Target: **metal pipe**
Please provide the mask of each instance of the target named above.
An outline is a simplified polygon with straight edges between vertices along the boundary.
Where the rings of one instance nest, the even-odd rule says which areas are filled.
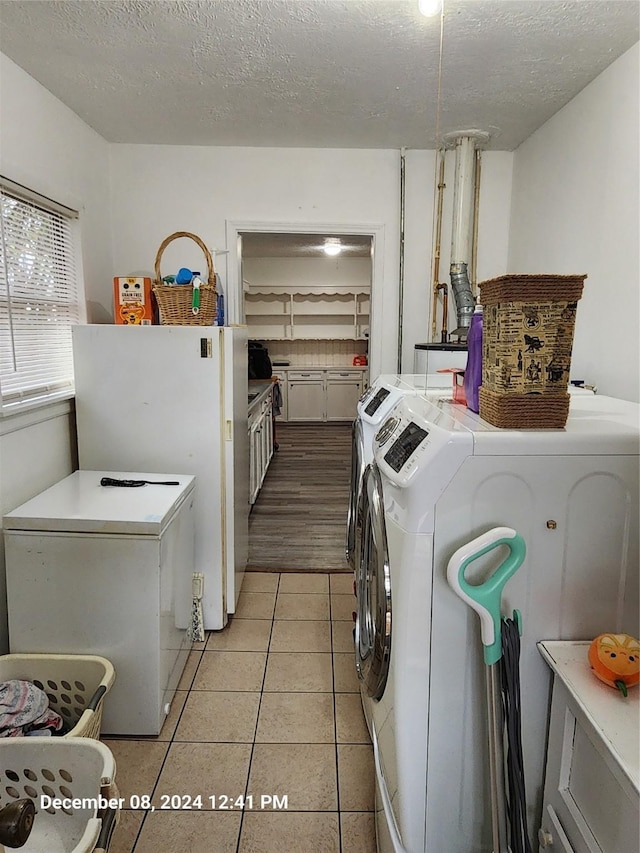
[[[443,305],[442,314],[441,337],[441,343],[448,343],[448,287],[446,283],[442,284],[443,294]]]
[[[445,149],[439,149],[439,155],[440,159],[439,166],[439,176],[436,191],[436,197],[437,201],[436,205],[435,232],[436,232],[434,250],[432,283],[433,291],[432,324],[432,333],[431,340],[435,341],[436,337],[437,307],[438,290],[441,289],[439,282],[439,275],[443,210],[443,203],[445,184],[444,180],[445,172]],[[443,325],[446,334],[446,311],[443,315]]]
[[[456,154],[454,196],[454,211],[450,265],[450,274],[452,287],[457,309],[457,327],[453,334],[466,339],[475,304],[468,278],[467,270],[470,259],[471,218],[473,210],[473,180],[475,160],[475,140],[468,136],[458,136],[456,140]]]
[[[451,255],[450,264],[468,264],[470,260],[471,219],[473,203],[473,179],[475,155],[475,141],[469,137],[459,137],[456,141],[456,153],[454,199],[454,210]]]
[[[399,267],[398,322],[398,334],[397,367],[398,373],[402,373],[403,315],[404,272],[405,230],[405,155],[406,149],[402,147],[400,153],[400,248]]]
[[[475,154],[474,196],[473,221],[472,251],[471,272],[471,286],[474,299],[477,295],[477,262],[478,240],[479,216],[480,185],[481,183],[481,163],[482,153],[480,149],[476,149]]]
[[[451,264],[450,271],[451,285],[457,308],[457,317],[458,325],[452,334],[466,339],[470,325],[475,306],[475,301],[472,294],[467,272],[467,263]]]

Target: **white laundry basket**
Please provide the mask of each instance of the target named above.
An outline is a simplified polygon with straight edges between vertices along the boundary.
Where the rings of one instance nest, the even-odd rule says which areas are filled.
[[[72,738],[15,737],[0,739],[0,807],[24,798],[31,798],[37,807],[31,833],[24,846],[20,848],[21,853],[90,853],[100,851],[106,852],[119,815],[118,809],[103,806],[99,798],[118,798],[115,783],[115,762],[111,751],[101,742],[88,738]],[[43,796],[62,801],[63,805],[55,808],[42,800]],[[79,808],[74,808],[75,803],[63,803],[74,799],[87,801]]]
[[[33,654],[10,654],[0,656],[0,682],[16,679],[29,681],[46,692],[52,710],[60,714],[70,730],[66,735],[73,737],[88,737],[99,739],[104,698],[115,680],[114,666],[106,658],[88,655]]]

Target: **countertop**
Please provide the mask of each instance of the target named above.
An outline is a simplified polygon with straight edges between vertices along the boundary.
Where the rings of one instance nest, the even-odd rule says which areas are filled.
[[[369,365],[356,365],[346,364],[342,365],[332,364],[292,364],[285,365],[273,365],[273,371],[276,376],[279,371],[282,372],[290,370],[299,371],[315,370],[346,371],[364,371],[368,370]]]
[[[579,706],[609,747],[613,757],[636,790],[640,790],[640,687],[630,687],[626,699],[619,691],[604,684],[591,671],[588,660],[589,641],[545,641],[538,644],[538,649],[550,667],[566,686]]]
[[[250,414],[260,405],[270,392],[273,384],[273,380],[249,380],[248,385],[248,413]]]

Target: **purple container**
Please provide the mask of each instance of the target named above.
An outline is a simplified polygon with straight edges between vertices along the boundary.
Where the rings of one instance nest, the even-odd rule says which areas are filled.
[[[467,339],[468,351],[467,363],[464,376],[464,387],[467,407],[474,412],[479,413],[479,388],[482,382],[482,341],[483,319],[482,306],[477,304],[472,317]]]

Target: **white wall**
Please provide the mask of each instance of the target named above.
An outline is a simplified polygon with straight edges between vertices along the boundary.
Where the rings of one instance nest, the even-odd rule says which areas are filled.
[[[571,376],[597,385],[600,393],[640,401],[639,302],[640,258],[639,183],[639,47],[637,43],[515,151],[514,185],[509,256],[509,272],[588,273],[583,296],[578,305]]]
[[[108,145],[72,112],[6,57],[0,54],[0,76],[2,80],[2,100],[0,106],[0,173],[47,196],[80,210],[85,288],[90,310],[97,294],[110,287],[112,272],[109,220]],[[71,472],[74,465],[74,421],[68,404],[42,409],[34,416],[13,415],[0,420],[0,510],[4,514]],[[0,540],[0,652],[7,650],[4,550]]]
[[[114,268],[119,276],[142,271],[150,274],[161,241],[174,231],[184,230],[196,233],[209,247],[226,248],[226,223],[301,223],[320,233],[327,224],[383,226],[383,289],[378,317],[397,317],[399,152],[379,150],[355,150],[216,148],[134,145],[115,145],[111,150]],[[161,274],[175,272],[176,266],[202,264],[202,255],[182,240],[179,249],[170,246],[162,257]],[[395,369],[395,328],[378,339],[377,368]],[[216,257],[216,263],[226,284],[228,254]]]

